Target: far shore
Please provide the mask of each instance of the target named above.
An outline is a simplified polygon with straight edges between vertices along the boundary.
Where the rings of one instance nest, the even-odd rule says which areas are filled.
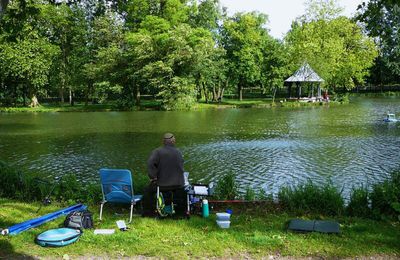
[[[67,103],[66,104],[54,103],[43,103],[37,107],[18,106],[16,107],[0,107],[0,112],[12,112],[10,113],[19,112],[99,112],[122,111],[162,111],[161,106],[161,102],[144,100],[142,101],[140,106],[136,106],[131,109],[117,107],[119,106],[113,102],[101,104],[91,104],[85,105],[85,103],[76,103],[72,106]],[[242,101],[230,99],[225,100],[222,102],[199,102],[194,105],[191,110],[215,109],[238,108],[262,108],[287,107],[323,106],[334,104],[346,103],[347,102],[329,101],[330,102],[322,101],[309,102],[306,100],[292,100],[288,101],[285,99],[281,99],[273,101],[269,98],[264,99],[243,99]]]

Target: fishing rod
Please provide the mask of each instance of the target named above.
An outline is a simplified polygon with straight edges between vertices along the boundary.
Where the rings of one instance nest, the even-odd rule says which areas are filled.
[[[55,188],[60,182],[62,179],[62,177],[56,176],[55,178],[54,176],[55,182],[54,181],[53,185],[48,193],[42,201],[42,202],[36,212],[37,214],[40,211],[43,205],[46,206],[51,204],[51,199],[50,197]],[[50,182],[38,179],[37,181],[40,182],[45,183],[50,185]]]
[[[82,204],[77,204],[70,207],[62,209],[57,211],[34,219],[28,220],[24,222],[16,224],[10,227],[4,229],[0,229],[1,236],[2,235],[15,235],[20,233],[28,229],[33,228],[60,217],[60,216],[69,214],[70,212],[84,210],[88,207]]]

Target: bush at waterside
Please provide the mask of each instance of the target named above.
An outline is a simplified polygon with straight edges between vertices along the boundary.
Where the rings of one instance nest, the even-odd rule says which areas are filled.
[[[384,182],[374,185],[373,189],[369,195],[371,206],[372,213],[375,218],[387,218],[385,217],[394,218],[398,218],[400,221],[400,170],[399,170],[392,173],[390,179],[384,181]]]
[[[349,216],[360,217],[369,217],[371,214],[371,210],[369,206],[368,190],[366,188],[362,187],[360,188],[353,188],[350,198],[349,204],[348,205],[346,209],[347,213]]]
[[[50,192],[54,185],[54,189],[51,193],[50,198],[62,202],[78,202],[78,201],[92,204],[97,203],[101,200],[101,188],[99,184],[83,183],[76,179],[75,175],[66,175],[56,183],[50,182],[41,178],[37,174],[29,173],[30,174],[24,173],[11,167],[5,163],[0,161],[0,182],[2,186],[0,190],[0,197],[9,198],[24,201],[39,201],[44,199]]]
[[[373,185],[371,192],[364,188],[353,189],[347,208],[340,192],[330,183],[321,187],[314,184],[310,181],[304,184],[293,187],[284,187],[278,194],[278,202],[284,210],[296,214],[316,214],[328,216],[340,216],[345,213],[350,216],[385,219],[400,219],[400,170],[392,173],[390,178],[380,183]],[[67,203],[80,202],[91,204],[97,204],[101,199],[101,187],[99,183],[84,183],[71,174],[65,176],[56,183],[46,181],[31,173],[27,174],[0,161],[0,182],[2,186],[0,190],[0,197],[8,198],[23,201],[42,201],[54,186],[51,196],[51,199]],[[256,192],[247,186],[244,196],[240,195],[237,182],[233,173],[222,176],[216,188],[215,198],[229,200],[243,198],[247,200],[259,200],[274,203],[272,196],[267,194],[262,190]],[[138,178],[138,182],[134,185],[139,194],[146,182],[143,178]]]
[[[330,183],[322,187],[318,187],[310,181],[305,184],[294,187],[284,187],[278,194],[279,201],[284,208],[289,211],[296,214],[320,214],[328,216],[339,216],[343,214],[345,206],[344,205],[344,201],[339,191]]]

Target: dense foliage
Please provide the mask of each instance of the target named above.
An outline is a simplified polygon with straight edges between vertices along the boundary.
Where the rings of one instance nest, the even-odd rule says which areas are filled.
[[[67,101],[73,106],[75,100],[98,103],[114,100],[121,108],[130,108],[139,104],[143,97],[160,100],[162,108],[168,110],[190,109],[197,101],[222,101],[225,93],[235,94],[240,100],[245,89],[257,89],[263,93],[272,94],[283,85],[285,79],[306,60],[326,81],[326,88],[341,86],[349,89],[363,82],[376,55],[375,45],[352,20],[341,16],[334,0],[310,0],[306,14],[296,20],[284,41],[276,40],[268,34],[268,16],[260,13],[238,13],[228,17],[218,0],[132,0],[125,1],[105,0],[63,1],[37,0],[14,0],[2,2],[0,18],[0,106],[37,105],[41,99],[51,99],[63,103]]]
[[[363,34],[361,28],[348,18],[340,15],[340,10],[336,9],[334,5],[319,5],[312,4],[306,14],[292,24],[292,28],[286,36],[285,40],[289,48],[290,56],[293,61],[293,65],[306,60],[324,80],[328,88],[334,89],[337,87],[343,87],[347,89],[351,89],[358,85],[363,84],[365,78],[369,73],[368,69],[372,66],[377,53],[374,42],[369,38]]]
[[[232,200],[243,199],[247,201],[259,201],[272,205],[277,203],[285,210],[292,213],[301,215],[308,214],[318,214],[326,216],[341,216],[346,215],[367,218],[382,219],[400,219],[400,171],[394,171],[389,179],[373,185],[370,190],[363,188],[354,189],[346,206],[341,193],[330,183],[320,186],[310,182],[292,187],[283,187],[279,192],[275,201],[271,194],[267,194],[263,189],[257,190],[247,187],[244,193],[240,192],[235,176],[231,173],[221,177],[217,184],[213,199]],[[52,182],[49,178],[18,170],[0,161],[0,182],[3,187],[0,191],[0,197],[14,199],[22,201],[42,201],[51,191],[50,198],[53,200],[72,203],[78,201],[90,204],[97,204],[101,199],[101,188],[99,183],[88,183],[77,180],[75,175],[66,175]],[[134,189],[140,195],[146,187],[147,179],[142,175],[133,177],[137,180]]]
[[[359,12],[357,19],[363,24],[365,29],[369,36],[374,37],[376,42],[379,47],[379,56],[375,62],[370,80],[373,84],[388,84],[399,83],[400,73],[400,5],[399,1],[393,0],[370,0],[362,3],[358,8]]]

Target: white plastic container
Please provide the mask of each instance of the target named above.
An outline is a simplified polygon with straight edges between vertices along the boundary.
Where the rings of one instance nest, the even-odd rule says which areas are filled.
[[[230,227],[230,221],[220,221],[218,220],[216,221],[218,226],[221,228],[222,228],[226,229]]]
[[[216,213],[217,219],[219,221],[230,221],[230,216],[232,216],[228,213]]]

